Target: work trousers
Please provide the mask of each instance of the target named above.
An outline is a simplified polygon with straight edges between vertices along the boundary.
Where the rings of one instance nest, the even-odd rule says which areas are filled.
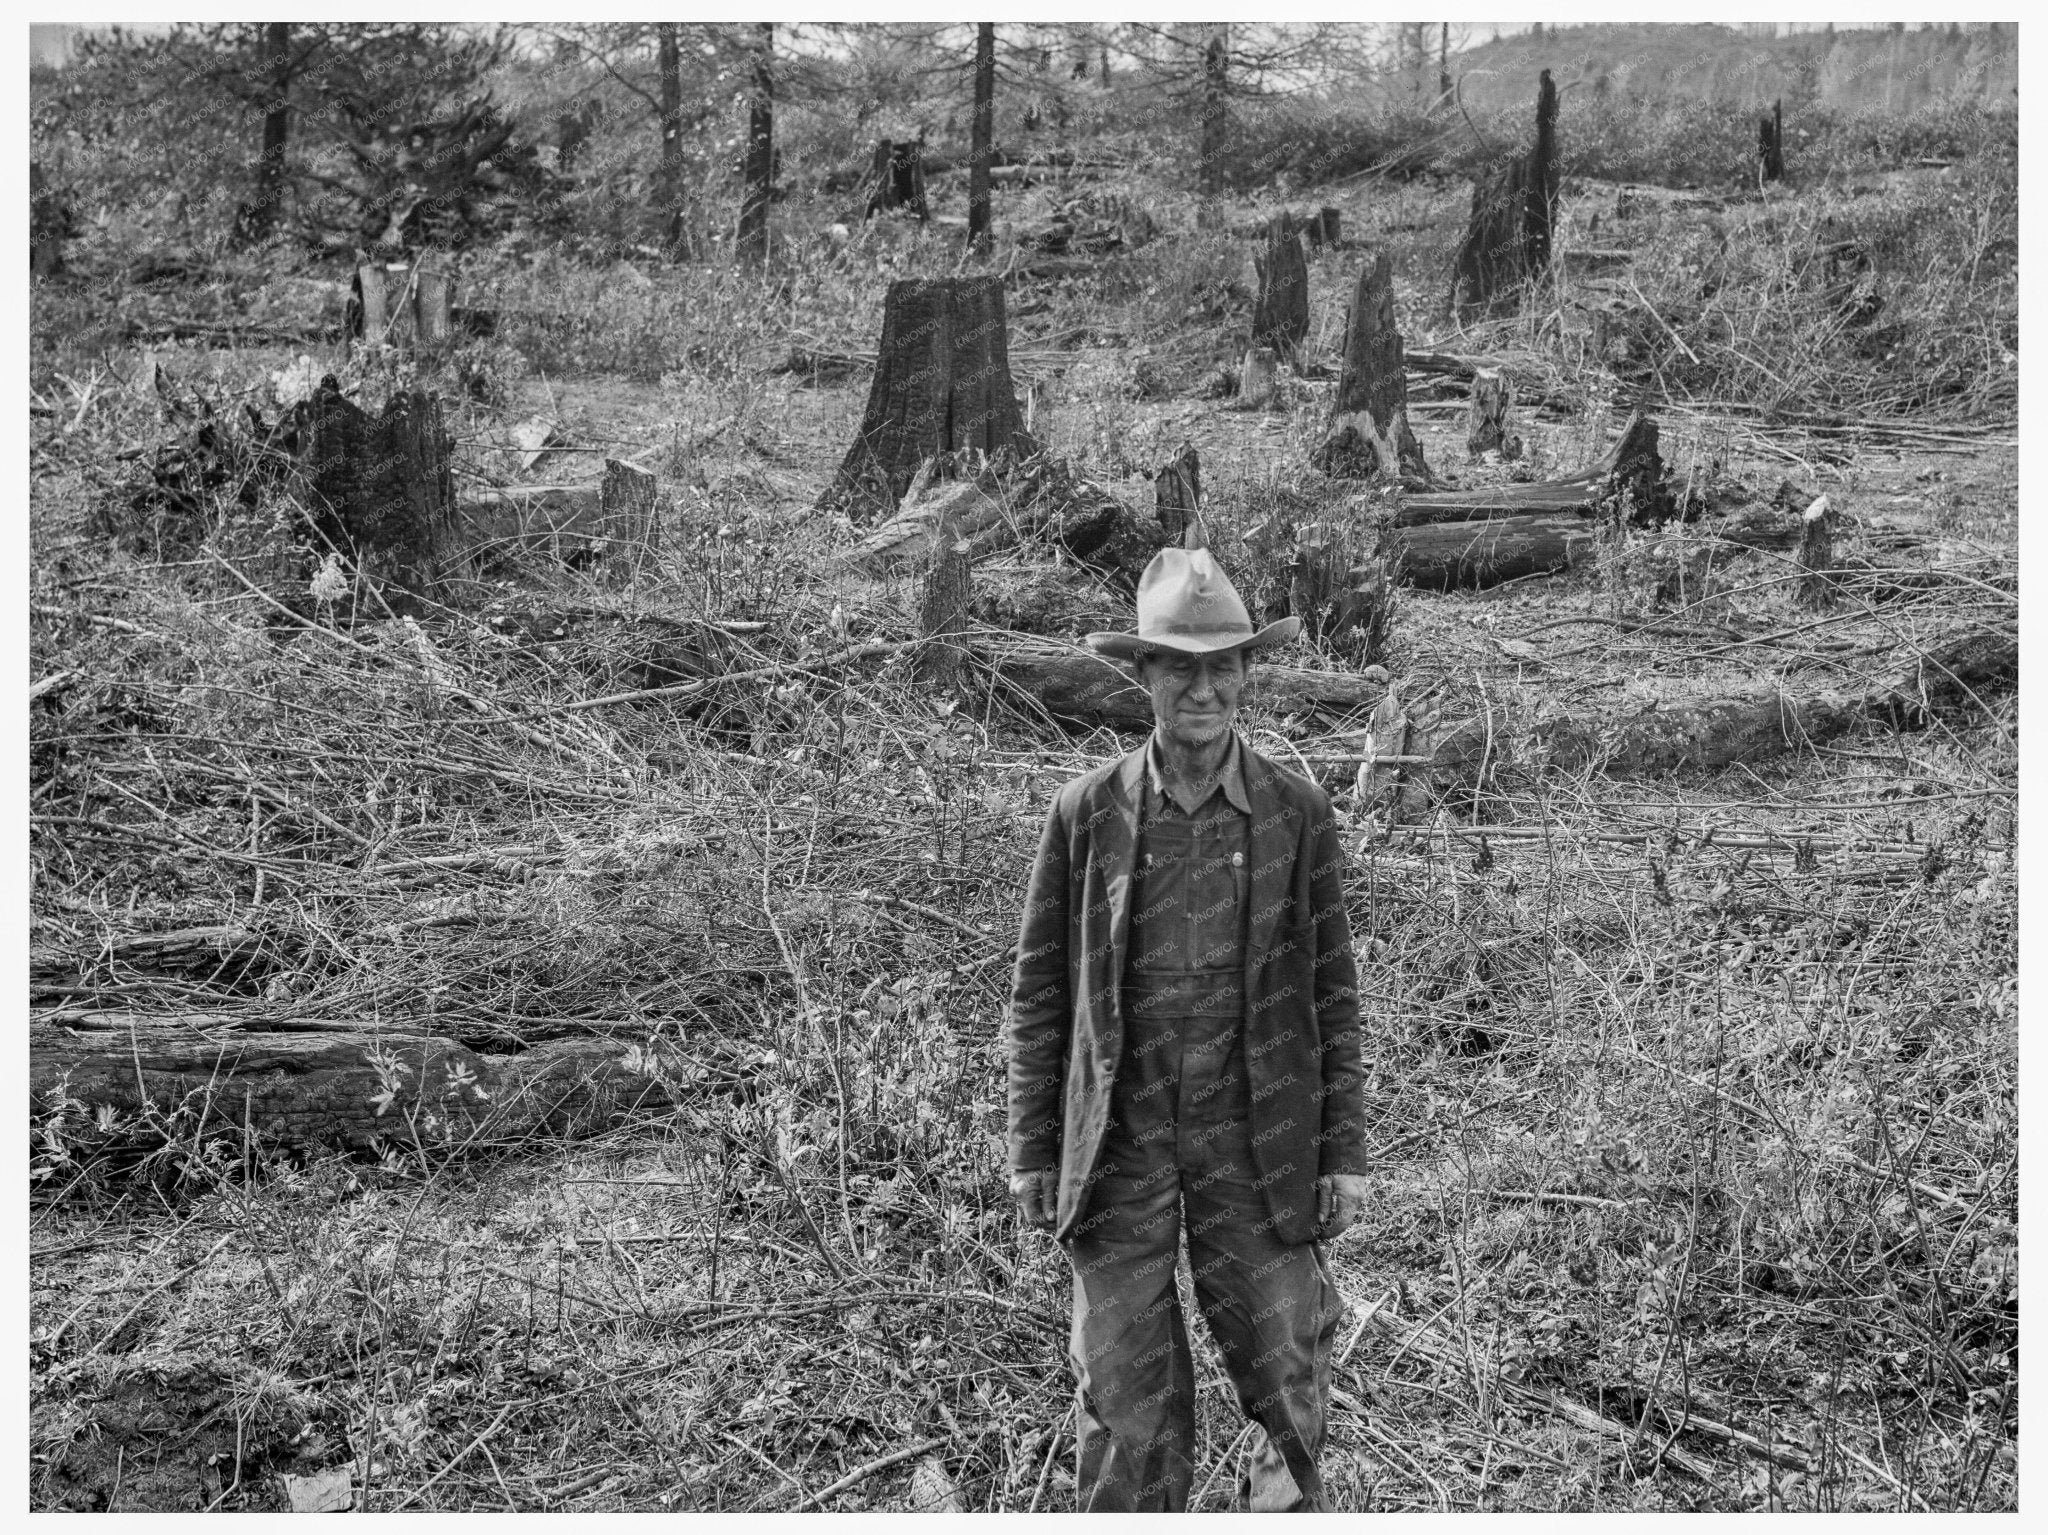
[[[1176,1254],[1185,1228],[1196,1299],[1254,1431],[1248,1503],[1256,1511],[1325,1507],[1317,1460],[1324,1441],[1332,1349],[1341,1303],[1318,1246],[1277,1241],[1252,1156],[1240,1017],[1152,1017],[1142,1004],[1126,1010],[1127,1041],[1097,1180],[1082,1220],[1067,1245],[1075,1278],[1070,1351],[1078,1378],[1078,1500],[1083,1511],[1178,1511],[1186,1508],[1192,1486],[1196,1423],[1194,1367],[1175,1277]]]

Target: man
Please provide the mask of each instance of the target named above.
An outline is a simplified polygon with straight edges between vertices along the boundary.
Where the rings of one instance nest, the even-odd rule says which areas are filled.
[[[1143,748],[1064,785],[1050,811],[1028,889],[1008,1032],[1010,1185],[1028,1223],[1050,1231],[1067,1250],[1075,1279],[1070,1353],[1078,1376],[1078,1497],[1082,1510],[1184,1510],[1191,1490],[1195,1434],[1193,1363],[1173,1272],[1184,1227],[1196,1298],[1255,1430],[1249,1504],[1256,1510],[1325,1508],[1319,1468],[1339,1299],[1320,1246],[1354,1221],[1364,1192],[1357,1004],[1337,831],[1325,793],[1250,749],[1232,729],[1251,653],[1298,633],[1297,617],[1254,630],[1240,598],[1198,537],[1188,549],[1161,550],[1138,585],[1136,634],[1090,634],[1096,651],[1131,661],[1151,697],[1155,727]]]

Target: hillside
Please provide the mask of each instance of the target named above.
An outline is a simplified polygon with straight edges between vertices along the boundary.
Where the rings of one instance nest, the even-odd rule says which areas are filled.
[[[2018,61],[2016,29],[1973,24],[1896,33],[1877,29],[1757,37],[1720,24],[1603,23],[1520,33],[1491,40],[1459,55],[1466,105],[1487,110],[1529,101],[1540,69],[1549,68],[1564,91],[1578,84],[1596,96],[1609,92],[1727,102],[1734,106],[1760,109],[1775,100],[1822,106],[1842,114],[1916,110],[1957,100],[1994,107],[2015,101]]]

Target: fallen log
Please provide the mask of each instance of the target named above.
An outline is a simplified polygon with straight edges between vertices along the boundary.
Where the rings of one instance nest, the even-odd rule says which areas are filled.
[[[1441,591],[1484,588],[1521,577],[1563,571],[1592,549],[1598,526],[1596,519],[1568,509],[1515,516],[1486,517],[1402,527],[1389,542],[1386,555],[1397,580],[1422,589]]]
[[[1794,695],[1778,683],[1674,706],[1660,704],[1621,718],[1560,715],[1538,722],[1523,751],[1521,766],[1565,772],[1595,771],[1617,777],[1638,777],[1685,768],[1720,768],[1778,755],[1875,725],[1901,730],[1925,729],[1943,711],[1982,699],[1985,691],[2017,683],[2019,657],[2018,634],[2008,627],[1964,631],[1940,640],[1863,691]],[[1514,752],[1497,723],[1480,719],[1450,730],[1431,751],[1430,774],[1439,785],[1469,785],[1483,769],[1511,765]]]
[[[634,1040],[585,1038],[549,1041],[516,1054],[483,1054],[443,1037],[393,1032],[211,1032],[174,1017],[100,1014],[101,1027],[30,1027],[30,1111],[40,1120],[63,1116],[82,1129],[104,1111],[133,1130],[139,1120],[183,1141],[215,1134],[267,1146],[370,1151],[383,1146],[500,1146],[533,1135],[576,1135],[601,1131],[634,1111],[667,1109],[684,1100],[686,1064],[678,1056]]]
[[[1408,496],[1396,516],[1396,526],[1407,527],[1544,513],[1574,512],[1587,517],[1625,492],[1633,499],[1635,522],[1657,521],[1669,515],[1673,506],[1663,476],[1656,421],[1640,411],[1630,417],[1614,445],[1585,469],[1553,481],[1486,486],[1468,490],[1429,492]]]
[[[1151,729],[1153,718],[1149,695],[1134,682],[1128,668],[1085,649],[1018,635],[984,637],[971,648],[975,658],[1001,685],[1018,691],[1046,714],[1063,724],[1136,730]],[[1253,667],[1246,701],[1285,714],[1314,714],[1334,721],[1370,711],[1384,694],[1384,683],[1354,673],[1316,671],[1262,660]]]

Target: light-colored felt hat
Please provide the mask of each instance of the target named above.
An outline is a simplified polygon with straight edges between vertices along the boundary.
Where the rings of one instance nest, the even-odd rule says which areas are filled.
[[[1137,629],[1135,633],[1096,632],[1086,635],[1086,643],[1101,654],[1134,660],[1142,650],[1163,649],[1198,655],[1238,648],[1247,652],[1292,639],[1300,632],[1302,620],[1291,615],[1255,630],[1239,594],[1207,548],[1199,520],[1190,520],[1186,548],[1162,548],[1142,574],[1136,593]]]

